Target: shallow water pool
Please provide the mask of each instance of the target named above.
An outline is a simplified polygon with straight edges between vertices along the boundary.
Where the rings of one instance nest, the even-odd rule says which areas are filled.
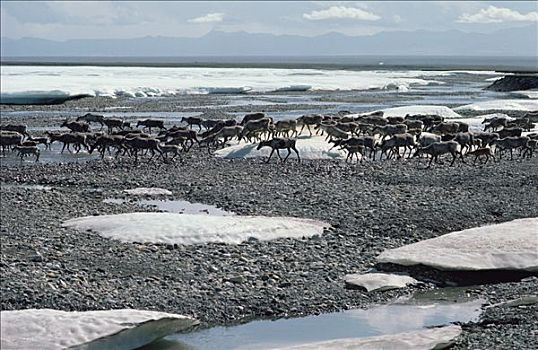
[[[148,200],[145,199],[141,200],[135,200],[131,202],[143,207],[146,206],[155,207],[162,211],[173,213],[206,215],[219,216],[226,216],[235,215],[235,213],[226,211],[215,206],[199,203],[192,203],[188,201],[180,200]],[[106,199],[102,202],[108,203],[119,204],[127,203],[130,201],[123,199],[117,199],[109,198],[111,199]]]
[[[481,300],[471,300],[456,302],[433,300],[428,296],[387,305],[378,306],[368,309],[357,309],[308,317],[288,319],[255,321],[241,325],[229,327],[215,327],[184,334],[177,334],[169,337],[151,347],[143,348],[147,350],[160,348],[171,349],[223,350],[258,349],[267,349],[345,338],[351,338],[384,335],[417,330],[431,326],[445,325],[454,322],[467,322],[478,319],[480,312]]]

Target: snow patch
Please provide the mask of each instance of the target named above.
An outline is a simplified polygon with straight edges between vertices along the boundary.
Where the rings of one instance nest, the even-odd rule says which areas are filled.
[[[327,142],[323,136],[316,136],[312,137],[298,137],[296,144],[301,159],[344,159],[346,155],[344,151],[335,148],[331,150],[332,145]],[[223,158],[243,158],[264,157],[268,157],[271,152],[271,147],[265,147],[259,150],[255,150],[258,144],[246,143],[242,142],[236,145],[230,146],[215,152],[215,156]],[[293,151],[287,161],[292,161],[297,159],[296,155]],[[284,158],[287,154],[287,150],[280,150],[281,156]],[[278,159],[278,157],[275,150],[272,160],[274,158]]]
[[[344,277],[345,283],[352,286],[359,286],[365,288],[368,292],[373,291],[382,291],[401,288],[421,282],[409,276],[383,273],[369,273],[367,274],[349,274]]]
[[[376,258],[379,262],[399,264],[406,266],[421,264],[443,270],[515,270],[538,271],[538,218],[526,218],[499,224],[473,228],[448,234],[401,247],[384,251]]]
[[[124,190],[124,192],[132,195],[149,196],[170,195],[172,195],[172,192],[168,190],[160,188],[133,188],[135,189],[130,189]]]
[[[508,99],[501,99],[497,100],[494,100],[477,102],[472,104],[465,105],[455,108],[456,111],[464,111],[468,110],[475,111],[501,110],[524,111],[538,111],[538,100]]]
[[[134,349],[150,343],[158,339],[191,327],[197,324],[196,320],[180,315],[161,312],[124,309],[99,311],[70,312],[48,309],[26,309],[28,310],[1,311],[1,350],[20,350],[33,349],[50,350],[70,348],[112,349]]]
[[[426,329],[410,332],[387,335],[359,338],[340,339],[282,348],[280,350],[361,350],[384,349],[415,350],[420,350],[443,349],[448,347],[453,344],[455,339],[461,334],[462,330],[460,326],[453,325],[443,327],[430,329]]]
[[[283,217],[243,216],[222,216],[163,213],[139,212],[124,214],[82,217],[68,220],[63,223],[63,227],[71,227],[81,231],[91,230],[97,232],[105,237],[126,242],[140,242],[174,244],[195,244],[213,242],[221,243],[238,244],[252,238],[260,240],[269,240],[286,237],[299,238],[322,234],[328,224],[317,220]]]

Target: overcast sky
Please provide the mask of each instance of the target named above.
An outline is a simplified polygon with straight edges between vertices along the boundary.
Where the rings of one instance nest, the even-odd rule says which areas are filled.
[[[1,36],[10,38],[33,37],[60,40],[82,38],[130,38],[148,36],[191,37],[201,36],[212,30],[235,32],[240,31],[255,33],[294,34],[311,36],[332,32],[338,32],[350,35],[368,35],[384,31],[425,29],[437,31],[455,29],[471,32],[490,32],[499,29],[533,24],[538,26],[538,2],[493,1],[481,2],[458,1],[450,2],[439,1],[425,2],[317,2],[260,2],[256,1],[228,2],[219,1],[207,2],[161,2],[155,1],[141,2],[117,1],[82,2],[68,1],[50,2],[42,1],[1,1]]]

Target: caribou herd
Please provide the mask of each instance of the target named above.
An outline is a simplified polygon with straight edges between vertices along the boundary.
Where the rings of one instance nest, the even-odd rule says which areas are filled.
[[[68,130],[60,132],[48,132],[38,137],[29,133],[26,126],[10,124],[1,126],[0,141],[3,155],[7,151],[15,151],[22,161],[25,157],[33,156],[37,162],[40,156],[40,147],[47,149],[55,142],[62,144],[61,152],[97,152],[103,159],[107,154],[114,157],[132,157],[137,164],[141,157],[148,155],[152,159],[157,156],[168,162],[180,158],[194,147],[206,148],[209,153],[218,148],[223,148],[232,140],[258,144],[257,149],[268,146],[271,150],[267,163],[275,152],[284,163],[293,152],[301,162],[299,151],[296,146],[298,136],[310,137],[314,134],[324,138],[330,148],[343,150],[347,154],[346,162],[372,160],[429,157],[428,167],[438,162],[440,156],[447,155],[451,157],[451,166],[459,159],[462,163],[470,156],[474,162],[486,163],[491,159],[495,162],[508,152],[511,160],[516,156],[521,158],[532,157],[537,147],[538,134],[529,132],[538,121],[538,113],[529,113],[524,117],[513,119],[501,115],[483,120],[484,130],[479,132],[470,132],[468,124],[455,120],[449,121],[438,115],[407,115],[403,117],[384,116],[382,111],[355,115],[347,110],[332,114],[308,114],[295,119],[275,121],[264,113],[253,113],[245,115],[240,122],[233,119],[223,120],[204,119],[197,117],[186,117],[181,120],[181,126],[166,127],[164,120],[152,119],[137,120],[136,126],[119,118],[112,118],[92,113],[88,113],[73,120],[66,120],[59,126]],[[282,160],[279,150],[287,150],[287,156]]]

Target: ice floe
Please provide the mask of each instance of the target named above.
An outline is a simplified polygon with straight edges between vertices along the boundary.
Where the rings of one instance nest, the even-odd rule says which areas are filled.
[[[50,105],[63,103],[69,100],[78,99],[92,96],[89,94],[71,94],[67,92],[58,90],[54,90],[50,91],[24,91],[8,93],[2,92],[0,95],[0,104],[21,105]]]
[[[354,338],[340,339],[301,345],[283,348],[278,348],[281,350],[370,350],[376,349],[421,350],[444,349],[452,345],[457,337],[461,334],[462,330],[460,326],[454,325],[444,327],[387,335],[359,338]]]
[[[454,109],[456,111],[477,111],[500,110],[527,111],[538,111],[538,100],[526,99],[501,99],[495,100],[483,101],[461,106]]]
[[[3,66],[1,73],[1,96],[7,98],[9,93],[16,93],[26,95],[29,89],[41,90],[44,95],[57,94],[58,86],[63,87],[61,93],[69,97],[80,94],[85,94],[93,96],[124,97],[137,97],[168,96],[182,94],[233,93],[281,91],[306,91],[308,86],[313,90],[355,90],[384,89],[394,86],[403,89],[441,83],[427,78],[443,76],[448,73],[437,71],[422,71],[418,70],[396,71],[382,70],[360,71],[308,69],[237,68],[164,67],[160,68],[147,67],[45,66]]]
[[[408,266],[420,264],[443,270],[515,270],[538,271],[538,218],[526,218],[499,224],[473,228],[448,234],[401,247],[384,251],[377,258],[379,262],[392,263]]]
[[[336,148],[329,150],[333,146],[326,141],[325,142],[325,137],[320,136],[306,137],[302,136],[297,139],[296,146],[299,152],[301,159],[341,159],[345,158],[345,152]],[[265,147],[259,150],[255,149],[259,144],[243,143],[242,141],[241,143],[224,148],[215,152],[215,156],[223,158],[241,158],[264,157],[268,157],[271,152],[271,148]],[[297,157],[293,151],[287,161],[296,161]],[[284,158],[287,154],[287,150],[280,150],[281,156]],[[276,152],[274,153],[272,158],[278,158]]]
[[[28,309],[24,310],[1,311],[1,350],[24,350],[31,349],[52,350],[69,348],[84,349],[134,349],[150,343],[165,336],[178,332],[196,325],[197,321],[185,316],[161,312],[125,309],[97,311],[70,312],[48,309]]]
[[[91,230],[97,232],[105,237],[127,242],[144,242],[174,244],[194,244],[212,242],[238,244],[251,238],[262,240],[270,240],[285,237],[299,238],[322,234],[328,224],[317,220],[283,217],[245,216],[223,216],[164,213],[140,212],[114,215],[92,216],[71,219],[64,222],[62,226],[74,228],[81,231]]]
[[[132,195],[149,196],[170,195],[172,195],[172,192],[166,189],[158,188],[154,187],[152,188],[137,188],[124,190],[124,192]]]
[[[373,291],[384,291],[386,290],[402,288],[408,285],[416,284],[420,282],[410,276],[382,273],[369,273],[365,274],[350,274],[345,276],[344,279],[346,284],[352,286],[357,286],[365,288],[368,292]]]

